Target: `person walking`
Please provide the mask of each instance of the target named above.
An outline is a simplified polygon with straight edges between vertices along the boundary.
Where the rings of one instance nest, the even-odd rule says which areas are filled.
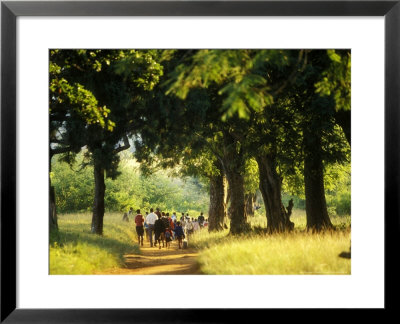
[[[175,237],[178,241],[178,246],[180,250],[182,247],[182,242],[184,237],[185,239],[185,235],[180,221],[178,221],[175,228]]]
[[[169,222],[169,227],[171,234],[172,241],[173,240],[175,239],[174,232],[176,218],[175,217],[175,222],[172,217],[169,216],[169,213],[167,213],[167,217]]]
[[[145,221],[148,227],[148,235],[150,242],[150,247],[153,247],[153,235],[155,223],[158,218],[154,212],[153,213],[153,208],[151,208],[149,213],[146,218]]]
[[[202,211],[199,217],[198,215],[198,220],[200,227],[203,227],[203,225],[205,218],[203,214],[203,213]]]
[[[161,216],[161,214],[156,221],[154,225],[155,241],[156,243],[158,240],[159,248],[160,250],[161,248],[161,240],[164,248],[164,235],[166,228],[165,223]]]
[[[135,217],[136,228],[136,232],[138,236],[138,244],[142,246],[143,246],[144,225],[144,218],[139,209],[136,211],[137,215]]]
[[[193,234],[194,229],[193,224],[190,218],[188,218],[186,222],[185,228],[187,232],[188,236],[188,237],[192,234]]]
[[[198,220],[196,219],[193,220],[195,221],[191,224],[193,224],[193,228],[194,232],[198,232],[196,231],[200,230],[200,226]]]

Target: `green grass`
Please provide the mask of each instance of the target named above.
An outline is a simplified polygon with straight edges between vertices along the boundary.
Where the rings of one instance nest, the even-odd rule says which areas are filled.
[[[50,274],[92,274],[95,272],[110,268],[124,266],[124,260],[123,255],[127,253],[139,253],[139,249],[136,243],[136,235],[133,222],[122,222],[122,215],[119,213],[106,213],[104,220],[104,234],[102,237],[90,233],[91,221],[91,214],[88,213],[84,214],[66,214],[58,216],[59,232],[50,232]]]
[[[308,233],[305,229],[306,224],[304,211],[296,210],[292,218],[296,225],[293,233],[268,235],[256,230],[249,235],[237,236],[230,236],[228,230],[211,234],[206,230],[202,230],[191,237],[189,244],[200,250],[199,261],[202,272],[209,274],[247,274],[276,274],[280,275],[287,274],[351,274],[351,264],[350,260],[337,257],[341,252],[349,250],[350,240],[350,216],[330,218],[337,227],[337,231],[316,234]],[[258,215],[250,220],[253,229],[267,226],[264,216]]]
[[[291,218],[295,225],[295,231],[289,234],[282,234],[266,235],[262,229],[266,227],[266,220],[264,215],[258,214],[254,217],[249,218],[253,231],[247,235],[239,236],[229,236],[229,230],[209,234],[207,230],[200,231],[189,238],[190,247],[195,247],[199,252],[198,260],[202,271],[206,274],[315,274],[351,274],[351,260],[339,258],[338,254],[349,249],[351,235],[350,230],[350,216],[331,217],[332,222],[338,230],[325,233],[313,234],[306,231],[306,222],[305,211],[295,209]],[[50,274],[90,274],[114,267],[124,267],[124,260],[123,255],[127,253],[139,253],[139,249],[136,243],[135,227],[132,221],[128,223],[122,222],[122,215],[118,213],[106,213],[104,220],[104,235],[101,237],[90,233],[91,215],[87,214],[69,214],[59,215],[59,233],[52,232],[50,236]]]

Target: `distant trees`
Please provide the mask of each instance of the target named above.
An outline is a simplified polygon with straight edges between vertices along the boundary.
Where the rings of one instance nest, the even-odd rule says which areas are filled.
[[[138,164],[130,152],[124,151],[122,155],[118,168],[119,175],[116,179],[106,178],[105,183],[107,189],[105,193],[105,210],[111,212],[120,212],[122,217],[123,212],[127,212],[131,206],[134,210],[140,209],[144,212],[151,208],[158,207],[170,212],[189,212],[193,210],[199,213],[207,210],[209,203],[208,189],[206,185],[200,184],[192,177],[179,178],[175,177],[169,177],[170,170],[160,170],[152,175],[146,177],[141,174]],[[94,185],[93,164],[81,169],[80,165],[82,157],[81,152],[72,166],[60,161],[56,156],[53,160],[53,167],[52,184],[57,193],[56,200],[58,209],[60,213],[92,212],[93,208]]]

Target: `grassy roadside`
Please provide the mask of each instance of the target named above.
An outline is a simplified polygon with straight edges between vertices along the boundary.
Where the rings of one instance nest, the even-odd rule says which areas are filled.
[[[260,233],[257,229],[263,227],[264,218],[260,215],[250,220],[255,231],[250,235],[235,237],[228,236],[228,230],[216,233],[209,233],[205,229],[191,236],[189,244],[199,250],[200,254],[198,259],[202,272],[208,274],[221,274],[225,275],[234,274],[255,274],[259,275],[266,274],[276,274],[280,275],[289,274],[299,275],[304,274],[351,274],[351,260],[339,258],[338,254],[349,249],[350,241],[350,217],[333,217],[332,221],[338,230],[326,233],[312,234],[305,231],[305,213],[301,211],[296,211],[292,218],[296,225],[294,233],[284,234],[268,235]]]
[[[139,249],[136,243],[136,235],[134,227],[134,222],[122,222],[122,215],[119,213],[106,213],[104,220],[104,233],[103,237],[96,235],[90,233],[91,219],[91,214],[88,213],[84,214],[69,214],[59,215],[58,221],[59,225],[59,231],[50,233],[50,265],[49,274],[91,274],[95,271],[124,266],[124,260],[123,255],[127,253],[139,253]]]
[[[254,274],[260,275],[273,274],[351,274],[351,260],[339,258],[338,254],[349,249],[351,235],[350,226],[350,217],[331,217],[332,221],[338,230],[326,233],[312,234],[305,231],[306,224],[305,211],[295,210],[291,219],[295,224],[295,232],[288,234],[267,235],[261,230],[267,226],[264,214],[249,218],[253,231],[247,235],[231,237],[228,230],[209,234],[207,230],[202,230],[189,238],[189,245],[199,251],[198,261],[202,272],[206,274],[243,274],[247,275]],[[90,274],[111,268],[124,267],[124,254],[139,253],[139,249],[136,243],[136,236],[134,224],[132,220],[128,223],[122,221],[122,215],[118,213],[106,213],[104,220],[104,237],[90,234],[91,214],[69,214],[59,215],[59,232],[50,234],[50,274]]]

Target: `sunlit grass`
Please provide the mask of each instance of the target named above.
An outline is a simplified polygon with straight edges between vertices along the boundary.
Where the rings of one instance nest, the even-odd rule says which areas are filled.
[[[240,236],[230,236],[228,230],[213,233],[203,230],[190,237],[190,245],[199,249],[199,262],[202,272],[209,274],[295,274],[351,274],[351,264],[350,260],[337,257],[341,252],[349,250],[350,242],[350,216],[330,218],[339,230],[323,233],[315,234],[305,231],[306,223],[304,211],[295,211],[291,219],[296,223],[295,231],[291,233],[269,235],[255,230],[251,234]],[[266,222],[261,215],[257,215],[252,219],[250,219],[253,229],[266,226]]]
[[[301,210],[294,210],[291,220],[295,223],[295,229],[292,233],[268,235],[262,230],[267,226],[265,215],[258,214],[249,218],[253,231],[243,236],[230,236],[228,229],[218,232],[210,233],[205,229],[189,237],[189,246],[197,249],[199,253],[198,261],[202,272],[206,274],[317,274],[351,274],[351,261],[337,257],[341,252],[349,250],[351,234],[350,229],[350,216],[331,217],[332,223],[336,226],[337,230],[325,233],[313,234],[306,231],[306,219],[305,212]],[[104,220],[104,235],[101,237],[90,233],[91,214],[71,214],[59,215],[59,224],[60,230],[58,234],[52,233],[50,237],[50,274],[92,274],[98,271],[116,267],[125,267],[123,254],[140,252],[136,242],[135,226],[132,221],[128,223],[122,221],[122,215],[118,213],[106,213]]]
[[[122,216],[118,213],[106,213],[104,220],[104,234],[102,237],[90,233],[91,221],[91,214],[71,214],[59,215],[58,219],[59,229],[59,233],[53,232],[50,235],[50,274],[91,274],[97,271],[109,268],[124,266],[124,259],[123,255],[127,253],[138,253],[139,249],[136,243],[136,236],[133,222],[126,223],[122,221]]]

